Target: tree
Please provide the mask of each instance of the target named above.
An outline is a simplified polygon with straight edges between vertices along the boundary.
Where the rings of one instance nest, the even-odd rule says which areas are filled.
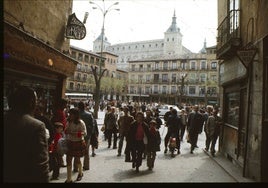
[[[94,108],[94,118],[98,119],[98,113],[100,102],[100,93],[101,79],[103,76],[106,70],[107,69],[100,69],[100,72],[98,76],[98,67],[96,66],[91,65],[92,74],[93,74],[95,82],[96,88],[95,87],[94,98],[95,103]]]

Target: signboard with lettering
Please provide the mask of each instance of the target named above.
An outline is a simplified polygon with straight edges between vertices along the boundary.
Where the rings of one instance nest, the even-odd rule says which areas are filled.
[[[247,69],[249,65],[253,60],[256,54],[257,50],[256,48],[252,48],[248,49],[242,49],[237,51],[237,55],[240,60]]]
[[[69,39],[71,39],[82,40],[86,35],[86,29],[83,23],[76,17],[75,12],[68,17],[68,20],[65,32],[65,37]]]

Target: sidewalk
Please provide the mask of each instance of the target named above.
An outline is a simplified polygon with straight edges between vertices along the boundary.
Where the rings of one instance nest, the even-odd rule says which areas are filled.
[[[241,167],[236,164],[235,164],[229,160],[222,154],[216,153],[216,157],[212,157],[211,154],[204,149],[202,150],[213,160],[224,170],[238,182],[240,183],[253,182],[257,182],[251,179],[247,178],[246,178],[242,176],[243,172],[243,171],[242,167]]]

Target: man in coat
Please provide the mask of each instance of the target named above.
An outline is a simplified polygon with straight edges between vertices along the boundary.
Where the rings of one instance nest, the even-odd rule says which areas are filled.
[[[199,111],[199,107],[200,106],[196,105],[193,107],[193,111],[189,114],[188,119],[187,125],[189,133],[190,145],[191,143],[190,153],[193,154],[193,150],[197,147],[198,135],[200,132],[201,134],[203,124],[204,122],[204,117]]]

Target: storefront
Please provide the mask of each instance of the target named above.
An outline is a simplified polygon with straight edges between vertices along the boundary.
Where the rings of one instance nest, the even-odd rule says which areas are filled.
[[[74,73],[77,62],[61,52],[53,48],[49,45],[27,33],[17,28],[6,22],[4,22],[4,68],[4,81],[3,90],[4,99],[7,99],[10,93],[14,91],[18,86],[23,85],[31,87],[37,92],[38,97],[38,101],[45,105],[47,113],[50,113],[53,105],[57,99],[64,97],[66,85],[66,78]]]

